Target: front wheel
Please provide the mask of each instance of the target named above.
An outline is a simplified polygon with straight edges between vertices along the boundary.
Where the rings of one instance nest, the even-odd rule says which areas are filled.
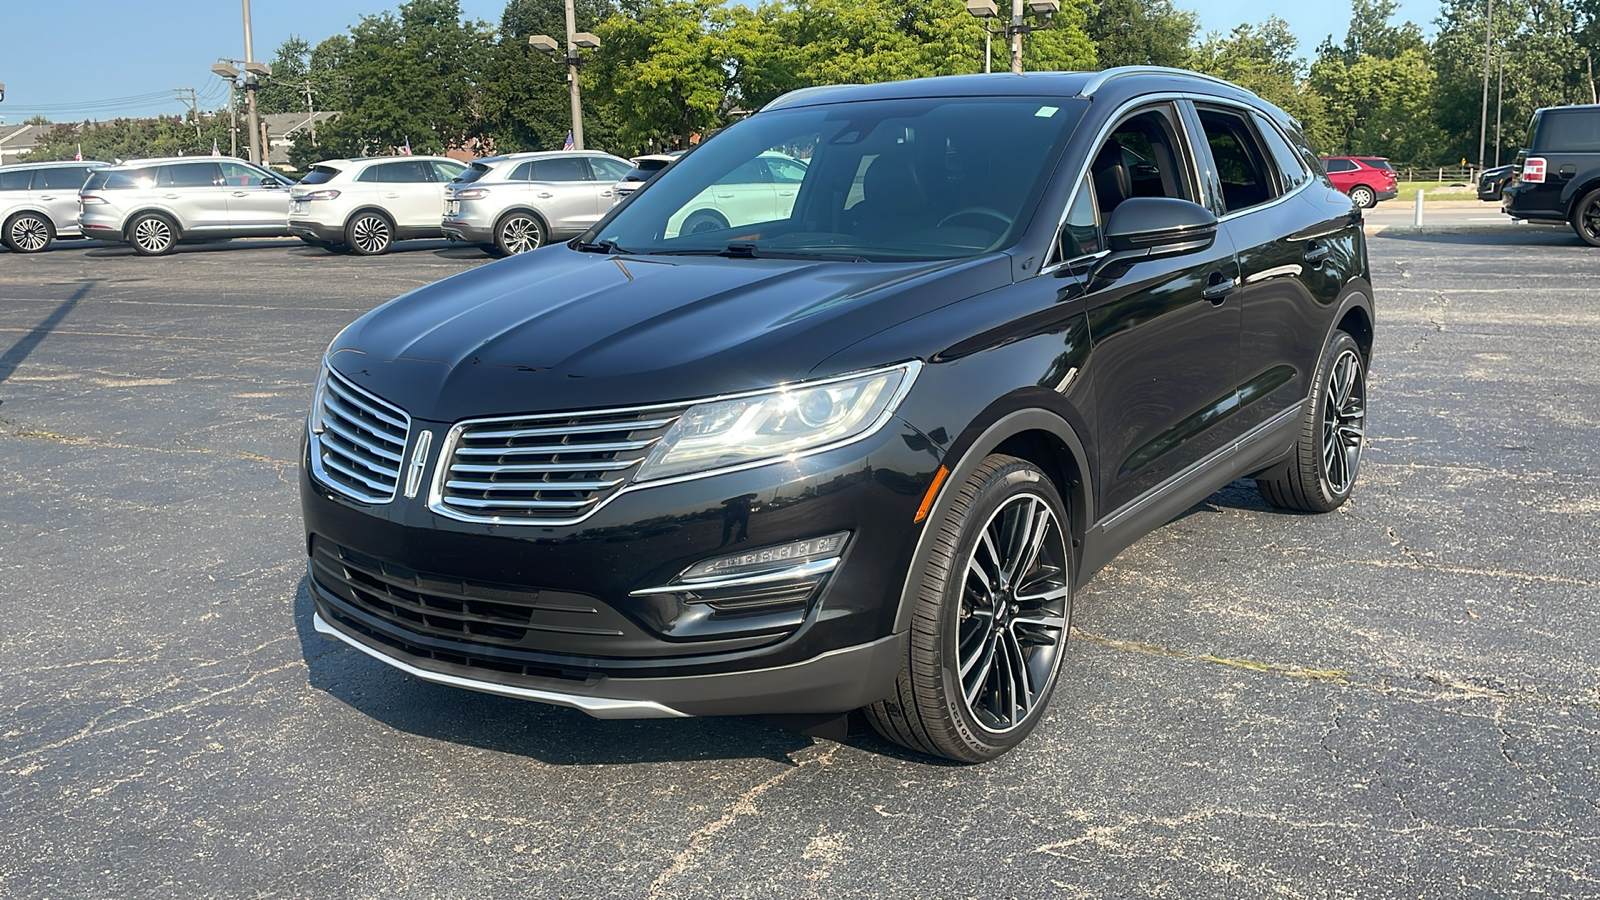
[[[1574,207],[1571,223],[1577,235],[1589,245],[1600,247],[1600,189],[1595,189],[1586,194]]]
[[[955,495],[948,515],[937,525],[932,554],[920,577],[908,649],[892,696],[865,709],[868,719],[885,738],[913,749],[967,763],[997,758],[1018,744],[1038,725],[1057,680],[1071,623],[1071,579],[1067,513],[1056,487],[1038,467],[1022,459],[998,454],[987,457]]]
[[[1349,334],[1342,331],[1336,332],[1323,355],[1315,383],[1317,388],[1303,415],[1301,432],[1290,459],[1284,465],[1257,478],[1257,485],[1264,498],[1277,507],[1312,512],[1329,512],[1348,500],[1358,473],[1366,426],[1366,365],[1359,347]]]
[[[1374,207],[1377,202],[1375,192],[1369,187],[1362,185],[1358,185],[1349,192],[1349,196],[1355,205],[1363,209]]]
[[[13,251],[20,253],[36,253],[47,249],[54,237],[54,230],[50,221],[41,215],[33,213],[22,213],[9,220],[0,236],[0,242]]]

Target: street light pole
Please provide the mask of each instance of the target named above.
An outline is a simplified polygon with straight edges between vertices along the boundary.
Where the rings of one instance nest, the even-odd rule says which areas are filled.
[[[265,148],[259,147],[260,118],[256,96],[257,85],[253,67],[253,51],[251,25],[250,0],[242,0],[245,50],[245,83],[248,112],[250,161],[259,164],[265,164]]]
[[[1024,31],[1023,17],[1024,13],[1024,0],[1013,0],[1012,17],[1010,28],[1011,34],[1011,60],[1010,69],[1013,74],[1022,74],[1023,70],[1022,59],[1022,38]]]
[[[571,132],[574,149],[580,150],[585,149],[583,132],[579,75],[581,61],[578,50],[583,49],[597,49],[600,45],[599,38],[591,33],[577,32],[575,28],[574,0],[565,0],[566,35],[565,50],[571,109]],[[528,42],[534,49],[553,55],[562,47],[548,35],[529,35]]]
[[[1486,24],[1485,59],[1483,72],[1482,107],[1480,130],[1480,144],[1478,160],[1478,170],[1482,172],[1485,157],[1487,122],[1487,103],[1492,45],[1492,0],[1486,0]]]
[[[1496,121],[1496,150],[1495,161],[1497,168],[1500,164],[1502,139],[1503,82],[1503,54],[1496,56],[1497,66],[1497,98]]]

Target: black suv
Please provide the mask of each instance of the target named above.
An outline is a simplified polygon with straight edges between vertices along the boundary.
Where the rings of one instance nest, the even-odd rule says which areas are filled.
[[[860,707],[887,738],[932,754],[979,762],[1014,747],[1038,723],[1062,666],[1075,589],[1125,547],[1236,478],[1253,477],[1276,506],[1330,511],[1350,497],[1362,449],[1373,310],[1360,212],[1327,179],[1293,119],[1238,86],[1183,71],[1130,67],[1097,73],[994,74],[803,90],[783,97],[689,152],[577,239],[457,275],[373,309],[329,345],[308,423],[301,482],[315,628],[419,678],[616,717],[843,712]],[[807,161],[796,191],[748,200],[720,230],[685,229],[685,209],[742,165],[773,152]]]
[[[1600,247],[1600,105],[1541,108],[1534,113],[1524,148],[1520,150],[1513,164],[1513,183],[1503,189],[1502,211],[1519,219],[1569,223],[1580,238],[1592,246]]]

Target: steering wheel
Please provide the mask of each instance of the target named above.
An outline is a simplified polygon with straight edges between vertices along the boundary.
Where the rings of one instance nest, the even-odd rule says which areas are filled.
[[[960,209],[944,217],[937,223],[937,227],[942,227],[953,220],[966,216],[977,216],[995,221],[999,223],[998,231],[1004,232],[1011,224],[1011,218],[1002,212],[991,208],[976,206],[971,206]]]

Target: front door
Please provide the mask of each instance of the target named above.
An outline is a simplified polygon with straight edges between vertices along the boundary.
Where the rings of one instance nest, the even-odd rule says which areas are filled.
[[[287,186],[270,173],[238,162],[224,161],[220,163],[227,191],[230,218],[233,228],[262,236],[287,234],[286,224],[291,200]]]

